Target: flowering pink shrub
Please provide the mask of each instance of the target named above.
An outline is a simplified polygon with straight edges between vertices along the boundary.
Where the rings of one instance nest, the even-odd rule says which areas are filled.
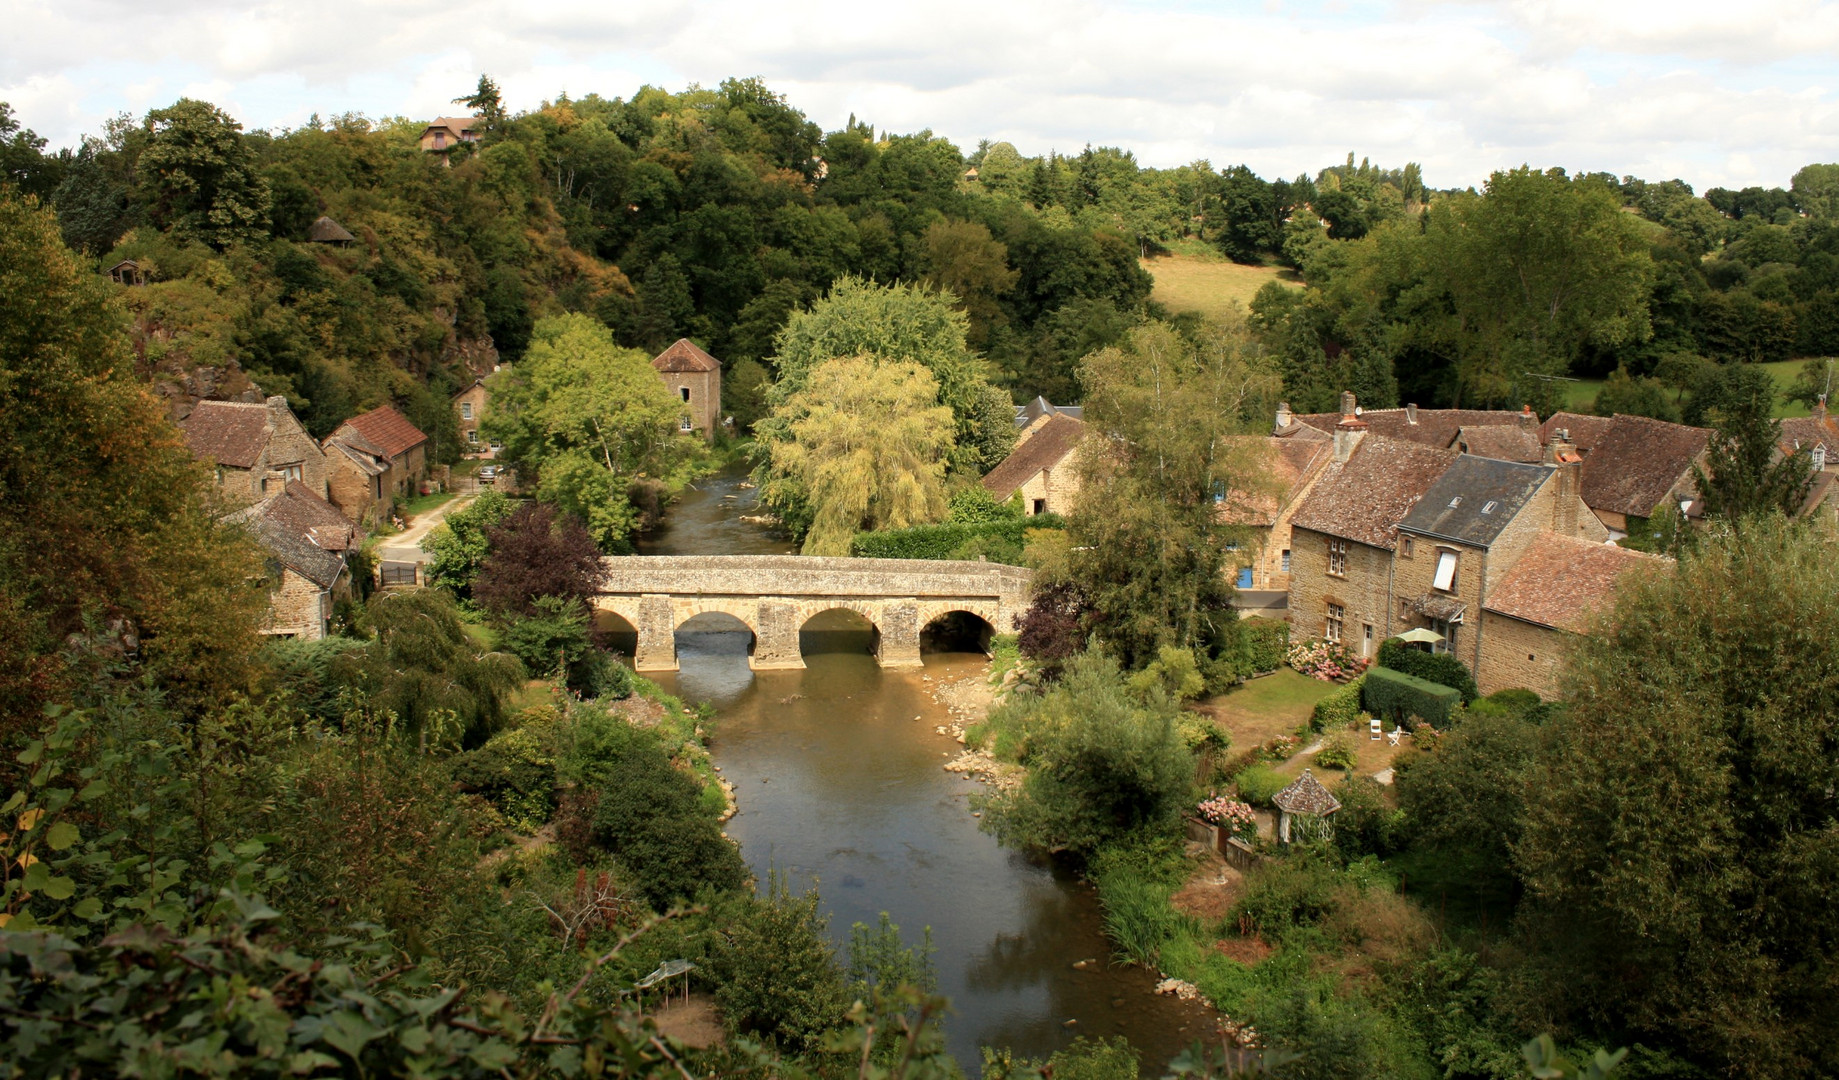
[[[1286,657],[1287,663],[1300,673],[1324,681],[1336,681],[1351,678],[1365,670],[1369,662],[1355,656],[1342,643],[1316,639],[1292,645]]]
[[[1252,807],[1239,800],[1217,794],[1199,803],[1198,812],[1201,819],[1226,830],[1232,835],[1247,840],[1255,838],[1256,818]]]
[[[1262,746],[1261,750],[1264,757],[1273,762],[1283,762],[1295,754],[1302,741],[1297,735],[1280,735],[1274,737]]]

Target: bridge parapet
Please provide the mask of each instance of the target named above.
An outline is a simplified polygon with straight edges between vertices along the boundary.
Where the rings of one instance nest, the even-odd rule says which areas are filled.
[[[796,636],[805,619],[821,610],[840,606],[863,614],[875,627],[879,640],[878,657],[885,666],[914,666],[920,662],[919,635],[926,622],[950,610],[965,610],[987,620],[999,632],[1007,632],[1026,607],[1033,573],[1028,569],[981,562],[745,555],[741,556],[627,556],[605,558],[597,606],[620,614],[639,631],[636,665],[642,670],[670,670],[676,667],[674,632],[688,617],[715,610],[737,617],[755,635],[754,668],[803,667]]]

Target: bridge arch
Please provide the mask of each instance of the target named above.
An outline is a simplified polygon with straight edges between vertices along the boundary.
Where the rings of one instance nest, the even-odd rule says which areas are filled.
[[[741,654],[749,658],[753,656],[757,648],[759,636],[754,627],[741,616],[718,606],[711,606],[680,620],[673,631],[673,649],[680,656],[687,644],[698,643],[703,651],[729,654],[736,648],[728,639],[746,636]],[[709,635],[706,641],[695,643],[695,637]],[[686,642],[686,635],[692,640]]]
[[[877,605],[857,602],[820,601],[799,604],[796,617],[800,659],[810,655],[830,653],[864,653],[879,656],[882,636]]]
[[[955,607],[933,615],[919,626],[921,651],[989,653],[996,629],[988,617],[966,607]]]

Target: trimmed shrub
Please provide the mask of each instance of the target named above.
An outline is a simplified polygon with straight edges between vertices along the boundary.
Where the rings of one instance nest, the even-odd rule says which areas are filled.
[[[1382,643],[1378,657],[1380,666],[1458,690],[1465,704],[1473,702],[1479,694],[1471,671],[1454,655],[1425,652],[1395,638]]]
[[[1445,727],[1463,696],[1456,689],[1384,667],[1376,667],[1368,671],[1364,680],[1362,697],[1368,711],[1401,724],[1409,717],[1415,717],[1439,727]]]
[[[1252,765],[1234,776],[1233,782],[1241,798],[1252,805],[1268,807],[1273,796],[1290,782],[1267,765]]]
[[[1355,750],[1345,731],[1338,731],[1325,740],[1323,747],[1314,757],[1314,762],[1319,768],[1349,771],[1354,768],[1357,760]]]
[[[1247,677],[1272,672],[1283,666],[1289,649],[1290,627],[1287,623],[1268,619],[1251,618],[1240,621],[1240,669]]]
[[[1355,724],[1360,718],[1363,686],[1367,676],[1361,675],[1318,701],[1311,716],[1311,726],[1319,731]]]

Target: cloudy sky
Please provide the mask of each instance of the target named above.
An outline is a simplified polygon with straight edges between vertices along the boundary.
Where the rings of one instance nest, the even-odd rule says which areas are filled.
[[[294,127],[313,113],[431,116],[489,71],[515,111],[560,93],[626,96],[646,82],[674,89],[736,75],[761,75],[828,130],[853,113],[887,131],[934,129],[969,149],[981,138],[1010,140],[1027,154],[1118,144],[1158,167],[1206,157],[1217,166],[1244,162],[1266,177],[1312,171],[1353,151],[1389,165],[1418,160],[1433,186],[1477,184],[1493,169],[1522,163],[1686,180],[1697,187],[1783,184],[1802,163],[1839,160],[1839,4],[1800,0],[1493,0],[1190,2],[1186,0],[815,0],[794,4],[713,0],[550,0],[533,4],[458,0],[330,0],[254,3],[231,0],[0,0],[0,97],[53,145],[67,145],[117,112],[141,113],[187,94],[215,101],[250,127]]]

